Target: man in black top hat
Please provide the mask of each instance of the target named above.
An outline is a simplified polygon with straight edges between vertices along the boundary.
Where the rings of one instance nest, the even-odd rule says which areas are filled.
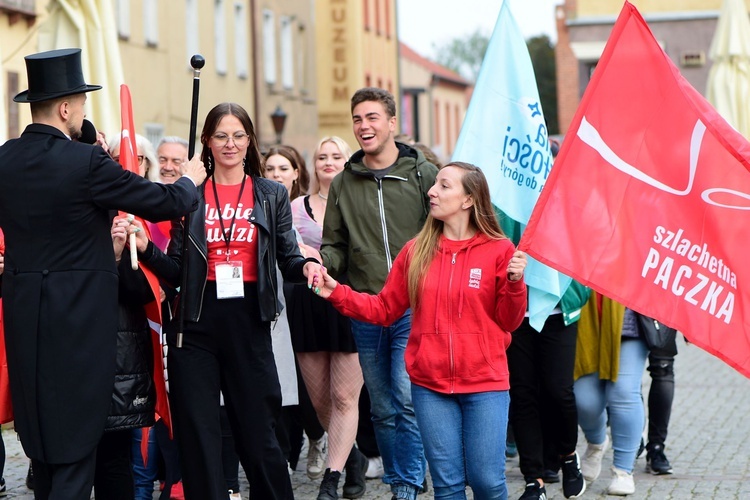
[[[31,103],[32,122],[18,139],[8,140],[0,149],[0,226],[5,233],[6,249],[2,287],[8,367],[16,427],[26,454],[33,460],[36,499],[89,500],[92,489],[96,447],[102,435],[112,393],[115,370],[118,280],[110,231],[110,210],[119,209],[155,221],[178,217],[197,208],[198,199],[196,185],[204,180],[205,172],[199,159],[185,165],[182,178],[170,186],[152,183],[121,168],[100,147],[69,140],[80,136],[87,93],[101,87],[86,84],[81,73],[81,49],[63,49],[26,56],[29,89],[15,96],[14,101]]]

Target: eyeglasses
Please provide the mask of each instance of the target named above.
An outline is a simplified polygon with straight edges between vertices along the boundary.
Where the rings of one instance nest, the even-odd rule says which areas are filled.
[[[234,142],[235,146],[239,148],[243,147],[248,144],[249,138],[249,134],[238,132],[230,136],[224,133],[218,133],[213,135],[212,138],[218,146],[224,147],[228,145],[230,139]]]
[[[160,156],[158,160],[159,165],[162,166],[166,165],[171,162],[174,166],[179,168],[180,167],[187,162],[183,159],[179,158],[171,158]]]
[[[139,167],[140,166],[142,165],[144,160],[144,156],[142,155],[138,155],[137,158]],[[118,156],[114,156],[112,157],[115,162],[119,163],[120,159],[120,158],[119,154]]]

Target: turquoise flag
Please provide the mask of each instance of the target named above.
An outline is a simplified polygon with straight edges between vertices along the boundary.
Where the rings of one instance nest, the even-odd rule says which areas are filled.
[[[452,159],[472,163],[481,168],[488,180],[493,203],[508,216],[525,227],[552,167],[552,162],[547,131],[531,61],[524,38],[513,17],[506,0],[501,8],[475,87]],[[529,257],[525,278],[529,291],[529,313],[531,326],[539,331],[569,285],[571,279]]]

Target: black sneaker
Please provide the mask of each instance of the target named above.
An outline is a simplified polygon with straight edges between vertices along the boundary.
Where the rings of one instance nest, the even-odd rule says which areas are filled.
[[[580,462],[577,452],[572,455],[564,458],[562,463],[563,485],[563,493],[566,498],[576,498],[581,496],[586,490],[586,482],[580,470]]]
[[[4,479],[5,478],[0,478],[0,497],[4,497],[7,496],[7,490],[6,483]]]
[[[672,474],[673,470],[669,462],[664,453],[664,445],[650,445],[646,457],[647,464],[646,465],[646,471],[656,475],[665,475]]]
[[[339,480],[341,475],[339,471],[331,471],[329,467],[325,471],[323,479],[321,483],[317,500],[338,500],[338,492],[337,494]]]
[[[546,490],[544,486],[542,486],[536,481],[527,484],[524,492],[520,498],[519,496],[519,500],[547,500]]]
[[[542,474],[542,479],[545,484],[550,483],[550,484],[555,483],[559,483],[560,479],[559,472],[555,470],[549,469],[545,469]]]

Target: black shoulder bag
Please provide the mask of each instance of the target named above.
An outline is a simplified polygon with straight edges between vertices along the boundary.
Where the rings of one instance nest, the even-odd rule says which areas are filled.
[[[648,346],[649,350],[662,349],[671,341],[676,337],[677,330],[665,325],[652,318],[633,311],[636,316],[638,330]]]

